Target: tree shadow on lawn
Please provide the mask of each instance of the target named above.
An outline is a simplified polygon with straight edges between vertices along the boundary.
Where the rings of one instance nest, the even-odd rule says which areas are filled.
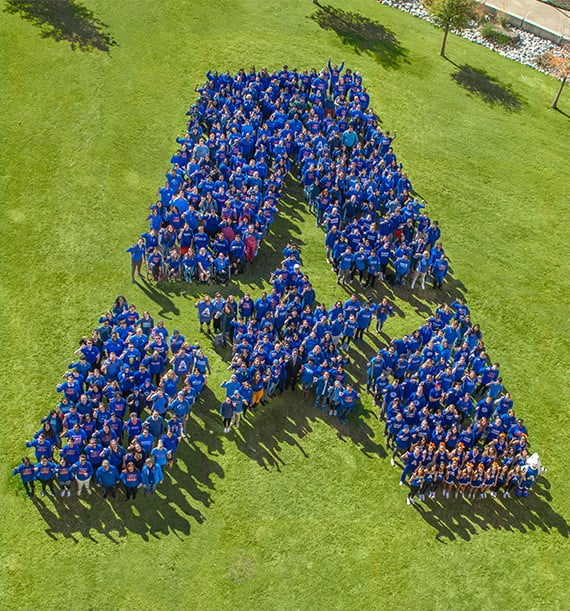
[[[116,42],[108,31],[108,25],[95,16],[92,11],[74,0],[7,0],[3,11],[11,14],[18,14],[25,20],[40,28],[41,38],[51,38],[55,40],[68,42],[73,50],[78,49],[85,51],[96,50],[109,53],[112,46],[117,46]]]
[[[378,22],[369,19],[357,13],[326,5],[318,5],[317,11],[309,17],[318,23],[321,28],[336,32],[343,44],[350,46],[358,55],[367,54],[374,58],[382,67],[395,69],[400,67],[402,63],[409,63],[408,56],[408,51],[400,42],[392,31]]]
[[[451,78],[460,86],[472,94],[479,97],[486,103],[490,105],[499,105],[509,111],[516,112],[521,110],[524,102],[523,98],[508,85],[499,81],[498,79],[490,75],[484,70],[467,64],[460,66],[448,59],[458,70],[451,74]]]
[[[570,533],[570,526],[563,516],[555,512],[549,503],[553,498],[547,490],[551,487],[547,479],[541,476],[526,499],[514,497],[508,499],[496,498],[478,499],[471,501],[460,499],[445,499],[439,498],[422,503],[415,503],[414,508],[423,519],[436,530],[436,540],[443,543],[461,539],[467,541],[481,532],[492,530],[503,530],[523,533],[539,529],[548,534],[557,533],[567,539]]]

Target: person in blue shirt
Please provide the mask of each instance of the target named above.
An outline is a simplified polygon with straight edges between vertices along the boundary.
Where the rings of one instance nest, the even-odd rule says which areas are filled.
[[[339,421],[343,424],[347,424],[348,416],[354,411],[356,403],[360,398],[360,395],[354,390],[353,385],[349,383],[344,391],[340,393],[340,399],[338,411],[338,415]]]
[[[221,404],[220,409],[220,414],[223,420],[224,432],[227,433],[229,432],[231,425],[232,418],[234,413],[234,404],[232,400],[232,395],[235,393],[231,392]]]
[[[13,475],[19,475],[20,477],[28,498],[34,497],[35,492],[35,487],[34,483],[35,477],[35,465],[30,461],[28,457],[23,457],[20,465],[13,469]]]
[[[323,409],[321,411],[327,411],[327,405],[334,386],[334,380],[330,378],[330,374],[326,369],[321,376],[316,379],[315,386],[315,398],[314,407]]]
[[[426,471],[424,467],[420,466],[412,473],[410,480],[410,490],[407,496],[406,502],[409,506],[415,504],[414,497],[419,494],[425,483],[425,475]]]
[[[40,433],[37,439],[30,441],[26,441],[26,447],[35,447],[35,452],[36,460],[40,461],[44,457],[51,459],[53,455],[53,446],[51,442],[45,438],[43,433]]]
[[[408,451],[403,457],[405,461],[405,465],[400,478],[400,485],[404,485],[408,476],[413,474],[420,465],[421,465],[422,457],[421,451],[419,446],[416,446],[413,451]]]
[[[154,282],[158,282],[162,280],[163,274],[163,256],[160,252],[158,247],[154,247],[153,251],[148,255],[147,264],[149,274],[151,278]]]
[[[430,267],[430,256],[429,251],[426,250],[418,260],[413,274],[411,283],[410,288],[413,289],[418,278],[420,279],[422,291],[425,289],[425,280],[426,276],[429,271]]]
[[[74,479],[73,466],[69,463],[63,458],[61,458],[57,467],[56,468],[57,480],[60,487],[60,496],[63,497],[67,494],[69,498],[71,495],[71,486]]]
[[[104,460],[101,466],[96,470],[96,483],[102,488],[103,494],[103,499],[107,499],[109,495],[114,499],[116,498],[116,486],[119,480],[119,473],[115,466],[110,464],[109,460]]]
[[[59,455],[60,459],[63,459],[67,465],[73,465],[79,458],[81,452],[81,448],[75,444],[73,436],[71,437],[66,445],[61,448]]]
[[[164,419],[160,413],[158,409],[153,409],[151,414],[144,422],[143,426],[145,426],[149,431],[154,438],[157,439],[162,436],[164,432],[166,427]]]
[[[167,448],[165,448],[164,443],[162,439],[162,434],[157,440],[157,444],[151,451],[151,456],[158,465],[163,469],[168,463],[170,468],[172,464],[172,456],[169,456],[169,452]]]
[[[351,272],[352,267],[354,258],[350,245],[340,256],[338,262],[338,271],[337,284],[345,284],[350,282]]]
[[[400,285],[404,284],[404,279],[410,270],[410,262],[408,256],[404,254],[394,261],[395,277],[393,283],[395,285]]]
[[[237,275],[243,273],[245,264],[245,246],[241,239],[241,235],[238,233],[235,238],[230,244],[230,254],[229,258],[231,263],[232,274]]]
[[[349,150],[355,147],[359,140],[357,132],[354,129],[352,125],[350,125],[347,130],[344,131],[341,138],[341,142],[343,146],[347,147]]]
[[[138,242],[130,246],[127,250],[131,255],[131,273],[132,283],[135,283],[135,274],[138,273],[139,278],[142,278],[142,265],[145,255],[145,243],[143,238],[139,238]]]
[[[138,490],[142,485],[142,476],[140,471],[136,467],[134,462],[128,462],[125,468],[119,476],[119,479],[123,485],[125,490],[126,500],[135,500],[137,495]]]
[[[143,486],[145,496],[151,495],[155,492],[156,488],[163,480],[163,472],[160,465],[156,464],[152,458],[147,458],[141,472]]]
[[[52,496],[55,496],[54,479],[56,472],[56,464],[49,459],[45,454],[40,460],[35,467],[35,478],[40,482],[42,489],[41,496],[46,496],[46,491],[48,489]]]
[[[384,325],[384,324],[389,316],[391,317],[395,316],[393,308],[388,302],[387,298],[383,298],[381,302],[377,305],[375,309],[376,327],[376,333],[380,334]]]
[[[247,402],[241,394],[239,390],[235,390],[231,397],[233,404],[233,413],[231,418],[230,427],[233,426],[237,429],[239,429],[240,422],[244,412],[244,408],[247,404]]]
[[[190,401],[186,397],[184,391],[179,391],[175,399],[170,403],[169,408],[176,417],[180,420],[181,430],[181,436],[182,438],[186,437],[186,429],[191,407]]]
[[[358,312],[356,318],[357,324],[357,328],[354,339],[364,341],[364,333],[370,325],[374,312],[372,308],[370,303],[368,301]]]
[[[344,325],[343,332],[342,330],[341,346],[344,350],[348,350],[350,345],[351,340],[354,339],[358,326],[356,318],[354,314],[350,314]]]
[[[209,295],[205,295],[203,299],[196,302],[195,306],[198,310],[198,319],[200,328],[200,332],[204,332],[203,325],[206,325],[207,332],[210,333],[211,330],[210,327],[214,312],[213,307]]]
[[[94,469],[91,462],[88,461],[86,455],[81,454],[78,462],[73,465],[73,473],[76,480],[78,489],[76,494],[80,497],[84,488],[90,496],[92,493],[90,485]]]
[[[448,272],[449,265],[446,257],[447,256],[443,255],[433,263],[432,268],[432,272],[434,284],[434,288],[442,289],[444,280]]]

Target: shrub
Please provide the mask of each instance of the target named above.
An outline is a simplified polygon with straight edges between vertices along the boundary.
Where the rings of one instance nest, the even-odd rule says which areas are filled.
[[[482,36],[486,39],[497,44],[504,44],[502,45],[512,44],[513,40],[512,37],[496,28],[493,24],[487,23],[482,26],[480,30]]]

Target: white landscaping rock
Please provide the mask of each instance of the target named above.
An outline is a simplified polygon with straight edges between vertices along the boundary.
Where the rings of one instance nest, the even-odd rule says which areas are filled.
[[[556,55],[560,53],[560,47],[552,42],[513,26],[509,28],[518,34],[520,39],[516,45],[502,45],[493,43],[485,39],[480,33],[477,27],[474,23],[472,27],[468,28],[461,32],[454,31],[454,33],[476,43],[491,49],[504,56],[534,68],[542,72],[549,73],[546,69],[538,64],[539,58],[549,51]],[[379,2],[433,23],[433,19],[423,6],[419,0],[376,0]]]

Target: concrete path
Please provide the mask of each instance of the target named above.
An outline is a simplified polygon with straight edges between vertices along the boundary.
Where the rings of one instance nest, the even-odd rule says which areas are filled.
[[[511,20],[513,24],[528,31],[542,35],[547,31],[553,35],[547,37],[560,43],[560,39],[570,40],[570,11],[563,10],[538,0],[482,0],[484,4],[515,18]],[[536,25],[536,31],[531,27]]]

